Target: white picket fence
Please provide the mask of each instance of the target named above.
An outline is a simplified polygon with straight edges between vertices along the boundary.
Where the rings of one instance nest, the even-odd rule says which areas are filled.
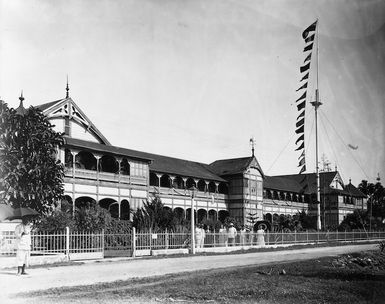
[[[41,255],[64,254],[68,260],[76,260],[96,258],[104,258],[104,232],[102,231],[97,233],[70,231],[68,228],[64,231],[60,231],[55,233],[48,233],[36,232],[31,234],[31,255]],[[0,231],[0,256],[13,256],[16,252],[16,239],[14,231]]]
[[[68,260],[94,259],[106,256],[135,256],[139,252],[150,255],[154,250],[191,249],[191,234],[188,232],[181,233],[169,232],[136,232],[134,227],[130,233],[122,234],[106,234],[102,231],[97,233],[69,231],[68,227],[65,231],[54,233],[32,233],[32,255],[45,255],[64,254]],[[287,245],[334,242],[356,242],[370,240],[385,240],[385,232],[369,232],[365,231],[345,232],[339,232],[291,232],[287,233],[273,232],[267,232],[264,237],[266,245]],[[202,248],[217,248],[230,246],[245,247],[251,248],[257,246],[257,238],[255,233],[237,234],[234,244],[228,244],[227,236],[219,233],[206,233],[202,246]],[[13,231],[0,231],[0,256],[14,256],[16,251],[15,244],[16,239]]]
[[[355,242],[369,240],[385,240],[385,231],[377,232],[353,231],[355,232],[323,232],[266,232],[264,237],[266,245],[279,245],[313,243],[342,242]],[[142,233],[138,232],[135,236],[136,240],[135,245],[135,250],[148,250],[167,249],[190,248],[191,244],[191,237],[190,233],[175,233],[171,232],[151,233],[150,232]],[[250,247],[257,246],[257,234],[252,232],[242,234],[238,233],[233,244],[229,244],[227,236],[220,233],[206,233],[203,242],[203,248],[234,246],[245,246]]]

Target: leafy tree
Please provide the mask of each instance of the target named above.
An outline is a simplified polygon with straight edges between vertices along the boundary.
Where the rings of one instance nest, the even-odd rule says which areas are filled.
[[[231,223],[232,223],[237,230],[241,229],[242,224],[241,224],[239,220],[238,220],[233,217],[229,216],[227,217],[226,217],[223,223],[223,224],[225,227],[229,227]]]
[[[369,221],[368,216],[368,212],[366,211],[356,209],[353,213],[347,214],[343,221],[341,223],[338,228],[339,231],[358,229],[366,229],[368,221]]]
[[[159,197],[155,197],[152,201],[148,201],[144,203],[142,207],[135,212],[133,218],[133,225],[137,230],[146,229],[150,229],[155,232],[160,231],[167,229],[173,229],[173,214],[170,208],[165,208]]]
[[[368,196],[368,209],[369,213],[374,217],[379,217],[382,221],[385,217],[385,189],[379,181],[376,184],[370,183],[366,180],[362,180],[358,187],[359,190],[364,194]]]
[[[4,101],[0,101],[0,190],[4,191],[4,199],[14,207],[30,207],[41,213],[45,213],[52,210],[55,205],[61,198],[63,194],[63,186],[64,168],[56,158],[57,148],[62,145],[63,141],[61,134],[54,131],[51,124],[42,112],[38,108],[30,107],[28,110],[20,111],[8,107]]]
[[[298,229],[302,229],[300,228],[307,230],[312,229],[316,229],[316,227],[317,217],[309,214],[304,210],[303,210],[293,217],[299,222],[298,225]]]

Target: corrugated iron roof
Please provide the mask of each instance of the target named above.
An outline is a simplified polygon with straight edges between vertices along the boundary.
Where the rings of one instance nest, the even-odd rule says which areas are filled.
[[[217,160],[212,163],[208,165],[208,167],[211,171],[220,176],[225,176],[237,174],[242,173],[246,170],[247,170],[250,165],[254,160],[256,165],[256,166],[263,176],[264,176],[264,174],[258,162],[254,156],[248,156],[250,157],[235,158],[231,159],[227,159]]]
[[[207,165],[197,162],[148,153],[114,146],[110,146],[69,137],[65,137],[65,145],[72,147],[85,148],[92,151],[97,152],[99,151],[116,155],[129,157],[144,161],[150,162],[150,170],[157,172],[196,178],[221,182],[225,182],[227,181],[215,174],[206,168]]]
[[[38,108],[42,111],[44,111],[54,105],[61,102],[67,98],[62,98],[64,99],[61,99],[54,101],[46,103],[39,105],[36,106],[36,108]]]
[[[361,197],[363,198],[368,197],[363,193],[357,188],[352,184],[350,182],[349,184],[345,186],[345,191],[350,195],[356,197]]]

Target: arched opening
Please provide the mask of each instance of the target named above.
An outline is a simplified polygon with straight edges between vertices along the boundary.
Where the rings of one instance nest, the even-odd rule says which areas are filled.
[[[279,195],[280,193],[280,200],[285,200],[286,197],[284,192],[280,192]]]
[[[266,190],[266,194],[268,199],[272,199],[272,194],[270,190]]]
[[[213,182],[211,181],[208,185],[208,191],[211,193],[215,193],[216,191],[216,187],[215,182]]]
[[[179,222],[185,218],[185,210],[184,212],[183,208],[178,207],[173,210],[173,214],[174,216],[178,221]]]
[[[207,211],[204,209],[198,209],[198,223],[200,223],[204,220],[207,219]]]
[[[163,187],[171,188],[171,180],[169,176],[170,175],[164,174],[166,175],[162,175],[160,179],[160,186]]]
[[[229,212],[226,210],[220,210],[218,213],[218,217],[219,221],[221,221],[223,223],[225,219],[229,216]]]
[[[197,187],[199,191],[205,191],[206,189],[206,184],[204,180],[199,180],[198,183]]]
[[[268,213],[264,215],[264,218],[265,220],[270,222],[271,224],[272,222],[272,217],[271,213]]]
[[[220,184],[219,182],[218,191],[219,193],[224,194],[228,194],[228,187],[226,183],[221,182]]]
[[[108,155],[104,155],[100,160],[100,171],[104,172],[113,173],[117,173],[119,168],[119,166],[117,160],[112,156]]]
[[[65,195],[62,199],[60,203],[60,210],[64,212],[71,213],[72,213],[73,207],[73,202],[71,197],[67,195]]]
[[[195,182],[192,178],[188,178],[186,182],[186,189],[190,189],[191,188],[196,187]]]
[[[87,151],[80,151],[75,157],[75,164],[76,168],[91,170],[97,171],[96,170],[96,166],[97,162],[96,159],[93,154]]]
[[[189,220],[191,219],[191,208],[187,208],[186,211],[186,219]],[[197,215],[196,217],[197,213],[195,209],[194,211],[194,220],[196,224],[197,222]]]
[[[274,215],[273,213],[273,223],[276,224],[279,222],[279,215],[275,213]]]
[[[292,201],[291,193],[286,193],[286,200],[288,201]]]
[[[293,194],[292,196],[292,200],[293,202],[297,202],[298,201],[297,198],[297,194]]]
[[[301,202],[302,204],[303,200],[303,196],[299,194],[298,197],[298,202]]]
[[[177,189],[182,189],[184,188],[184,184],[183,180],[180,176],[176,176],[173,181],[173,187]]]
[[[279,199],[278,192],[277,191],[273,191],[273,199],[279,200],[277,199]]]
[[[73,166],[73,157],[70,150],[69,149],[65,149],[65,159],[64,163],[65,167],[70,168],[74,167]]]
[[[125,199],[121,201],[121,207],[120,205],[121,211],[121,217],[119,217],[123,220],[130,220],[130,214],[131,210],[130,209],[130,205],[128,200]]]
[[[150,186],[159,186],[159,180],[156,174],[152,172],[150,172]]]
[[[96,205],[96,200],[93,199],[93,198],[85,196],[81,196],[83,197],[77,197],[79,198],[75,199],[75,207],[78,208],[87,208],[92,207]]]
[[[99,201],[99,206],[109,211],[112,217],[117,218],[119,217],[119,205],[117,201],[113,199],[109,198],[105,198]]]
[[[210,209],[208,213],[208,218],[213,221],[216,221],[217,219],[217,211],[212,209]]]
[[[123,175],[130,175],[130,165],[127,159],[125,158],[123,158],[122,162],[121,160],[120,169],[120,173]]]

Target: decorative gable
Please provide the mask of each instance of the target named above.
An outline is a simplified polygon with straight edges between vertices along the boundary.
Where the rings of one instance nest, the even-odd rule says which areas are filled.
[[[340,175],[337,171],[336,174],[331,183],[329,186],[332,188],[342,190],[344,189],[344,184]]]
[[[108,141],[98,129],[94,125],[90,120],[71,98],[69,97],[50,104],[47,108],[43,105],[38,107],[42,108],[44,113],[55,127],[56,131],[64,132],[66,136],[79,139],[96,142],[101,144],[110,145]]]
[[[261,177],[264,177],[264,174],[256,158],[254,157],[256,156],[253,156],[250,162],[248,167],[248,171],[258,171]]]

